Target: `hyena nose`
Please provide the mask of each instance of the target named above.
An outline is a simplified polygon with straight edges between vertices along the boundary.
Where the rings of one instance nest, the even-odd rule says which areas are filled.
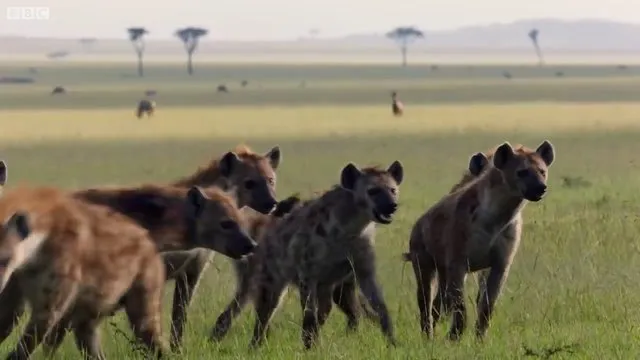
[[[395,203],[388,203],[390,204],[386,205],[384,209],[383,208],[384,213],[389,214],[394,214],[396,211],[398,207],[399,206]]]

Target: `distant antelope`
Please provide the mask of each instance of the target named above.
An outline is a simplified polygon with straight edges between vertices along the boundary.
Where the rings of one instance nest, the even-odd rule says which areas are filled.
[[[402,102],[397,99],[397,94],[394,90],[394,92],[392,92],[392,111],[395,116],[400,116],[403,114],[404,106]]]
[[[138,104],[137,110],[136,114],[138,118],[142,117],[145,112],[148,116],[152,116],[154,112],[156,105],[155,101],[150,100],[146,99],[142,99]]]

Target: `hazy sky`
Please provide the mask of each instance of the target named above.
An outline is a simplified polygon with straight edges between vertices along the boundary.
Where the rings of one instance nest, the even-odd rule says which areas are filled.
[[[566,19],[591,18],[609,19],[627,22],[640,22],[640,0],[286,0],[44,0],[0,0],[0,34],[66,37],[124,37],[124,28],[135,25],[147,27],[151,31],[150,38],[170,38],[177,27],[191,25],[201,26],[210,29],[209,39],[239,39],[246,40],[291,39],[308,34],[310,28],[320,28],[320,36],[337,36],[354,33],[380,32],[398,25],[415,25],[427,30],[448,29],[464,25],[485,24],[496,22],[508,22],[520,19],[547,17]],[[6,20],[4,5],[9,6],[48,6],[50,10],[50,21]]]

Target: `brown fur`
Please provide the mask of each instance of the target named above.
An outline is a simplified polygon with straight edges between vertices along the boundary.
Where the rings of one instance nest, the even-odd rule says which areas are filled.
[[[98,191],[90,190],[74,193],[75,197],[96,204],[104,205],[122,214],[128,214],[135,222],[149,231],[158,251],[189,250],[196,248],[207,248],[224,254],[236,260],[252,252],[256,244],[244,231],[245,222],[233,199],[221,190],[214,187],[202,189],[195,187],[188,189],[172,187],[166,188],[148,185],[139,188],[102,190]],[[66,329],[60,327],[47,343],[49,353],[53,353],[63,339]],[[169,268],[168,271],[175,272],[175,268]]]
[[[483,275],[477,300],[478,306],[478,320],[476,324],[476,335],[481,338],[485,335],[496,300],[506,279],[520,240],[521,221],[520,213],[528,198],[538,202],[546,189],[547,169],[554,161],[554,150],[551,144],[545,140],[535,151],[522,146],[512,148],[507,142],[496,149],[490,166],[479,176],[445,196],[418,219],[411,232],[409,253],[404,256],[412,262],[418,286],[417,293],[422,329],[429,337],[433,336],[433,324],[439,313],[432,311],[432,301],[437,270],[438,282],[438,294],[444,297],[445,310],[452,310],[454,317],[449,336],[453,340],[459,339],[466,326],[466,312],[463,294],[464,281],[468,273],[489,269]],[[479,153],[470,158],[470,169],[484,169],[489,162],[485,154]]]
[[[468,168],[464,173],[460,181],[452,187],[449,193],[454,193],[476,178],[484,171],[490,167],[496,147],[485,152],[486,161],[478,157],[478,162],[470,162]],[[500,235],[505,243],[519,244],[521,235],[522,223],[522,216],[520,211],[514,218],[512,222],[507,225]],[[443,297],[441,292],[435,289],[435,297],[433,303],[432,313],[434,324],[438,322],[442,317],[444,308]],[[484,284],[489,273],[489,270],[482,270],[480,273],[479,283]],[[410,253],[405,253],[402,258],[406,261],[411,261],[411,257]],[[518,248],[515,244],[513,248],[514,256]],[[514,147],[519,148],[524,146],[517,143]],[[479,292],[477,302],[479,305],[481,298]]]
[[[189,188],[193,186],[217,186],[236,198],[238,207],[246,206],[253,207],[265,212],[271,208],[268,203],[275,202],[275,171],[281,161],[281,150],[276,146],[264,155],[257,154],[246,146],[241,145],[226,153],[221,157],[200,168],[192,175],[176,181],[172,185],[178,188]],[[171,344],[174,349],[180,345],[183,331],[187,318],[187,310],[201,278],[213,257],[214,252],[207,249],[198,248],[190,251],[176,251],[163,253],[162,256],[169,273],[167,278],[176,280],[173,301],[171,337]],[[133,201],[122,210],[131,211],[125,214],[145,223],[142,225],[153,227],[154,234],[161,237],[167,234],[180,234],[180,229],[168,229],[168,224],[161,218],[166,215],[156,203],[142,189],[142,204]],[[0,311],[0,342],[10,335],[2,329],[10,329],[25,310],[19,288],[11,280],[0,294],[0,301],[3,305]],[[88,201],[92,198],[101,204],[120,203],[120,201],[109,201],[108,196],[123,196],[117,188],[79,190],[76,195],[88,194]],[[173,239],[155,238],[160,243],[172,243]],[[170,192],[175,190],[162,186],[155,186]],[[249,190],[245,185],[252,180],[253,185]],[[139,214],[139,210],[145,211],[146,215]],[[125,192],[135,190],[123,188]],[[152,215],[161,216],[154,220]],[[174,217],[173,224],[179,224]],[[154,186],[142,186],[147,189]]]
[[[359,240],[368,238],[358,236],[365,232],[373,232],[375,228],[374,222],[389,224],[397,208],[397,189],[403,178],[403,166],[397,160],[386,170],[371,168],[359,169],[350,163],[342,170],[341,184],[305,204],[288,215],[278,224],[267,232],[257,253],[261,260],[255,283],[256,287],[254,298],[257,316],[251,346],[258,346],[263,342],[269,323],[288,284],[295,285],[300,292],[301,304],[304,313],[302,330],[304,347],[308,349],[315,343],[319,329],[319,314],[326,312],[318,307],[331,303],[331,292],[337,284],[355,273],[361,290],[376,312],[383,332],[391,344],[395,343],[390,317],[375,277],[375,257],[372,243]]]
[[[16,268],[10,277],[15,279],[32,310],[30,320],[18,345],[7,358],[14,359],[27,359],[63,316],[73,314],[75,334],[79,349],[96,359],[104,359],[100,344],[98,327],[103,317],[121,304],[124,305],[136,337],[160,356],[167,348],[161,335],[161,302],[164,279],[164,266],[153,242],[149,239],[147,231],[134,224],[126,217],[102,207],[75,200],[65,194],[50,188],[18,188],[4,195],[0,203],[0,218],[11,220],[2,229],[0,241],[0,252],[3,257],[2,272]],[[26,253],[19,248],[35,233],[44,233],[41,245]],[[26,259],[19,268],[17,263],[21,258]]]

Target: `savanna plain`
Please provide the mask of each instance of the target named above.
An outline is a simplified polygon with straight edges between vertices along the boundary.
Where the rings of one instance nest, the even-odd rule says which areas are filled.
[[[290,291],[281,310],[275,315],[269,339],[257,353],[247,350],[255,315],[249,305],[223,341],[214,344],[207,339],[214,321],[232,297],[235,286],[230,261],[218,254],[202,282],[190,311],[183,349],[175,358],[196,359],[242,359],[257,356],[268,359],[369,359],[373,358],[480,359],[556,358],[561,359],[633,359],[640,355],[640,251],[638,215],[640,211],[640,67],[604,66],[441,66],[416,65],[403,69],[393,65],[233,65],[196,63],[195,74],[189,78],[182,64],[148,64],[144,79],[135,78],[135,64],[85,63],[36,64],[35,84],[0,85],[0,155],[9,165],[9,188],[21,184],[52,185],[69,189],[103,185],[132,185],[152,182],[165,183],[193,172],[197,167],[242,142],[262,153],[279,144],[284,158],[278,170],[278,198],[299,192],[304,196],[338,183],[340,169],[350,161],[362,166],[372,164],[387,165],[397,159],[405,165],[405,179],[400,188],[400,209],[392,225],[379,226],[376,239],[378,276],[392,316],[399,344],[396,348],[389,348],[375,323],[362,319],[358,332],[347,334],[344,316],[335,308],[321,332],[319,347],[305,354],[300,340],[301,314],[296,291]],[[522,243],[484,343],[474,339],[476,280],[472,275],[467,280],[469,326],[460,344],[446,341],[449,319],[438,324],[435,339],[428,341],[420,331],[413,273],[409,265],[401,262],[401,254],[408,249],[409,232],[416,218],[448,191],[466,169],[470,155],[507,141],[535,148],[546,138],[556,146],[556,161],[549,171],[549,192],[543,201],[526,205]],[[130,332],[123,313],[103,323],[103,342],[108,359],[144,358],[129,345]],[[147,89],[156,89],[157,112],[153,118],[136,119],[133,111]],[[55,357],[66,360],[80,356],[70,335]],[[406,109],[404,117],[391,116],[390,91],[396,90]],[[1,63],[0,75],[27,75],[27,64]],[[165,334],[168,338],[172,282],[165,297]],[[0,347],[5,355],[15,344],[23,324]],[[66,86],[67,95],[49,95],[56,85]],[[226,84],[230,93],[216,93],[218,84]]]

